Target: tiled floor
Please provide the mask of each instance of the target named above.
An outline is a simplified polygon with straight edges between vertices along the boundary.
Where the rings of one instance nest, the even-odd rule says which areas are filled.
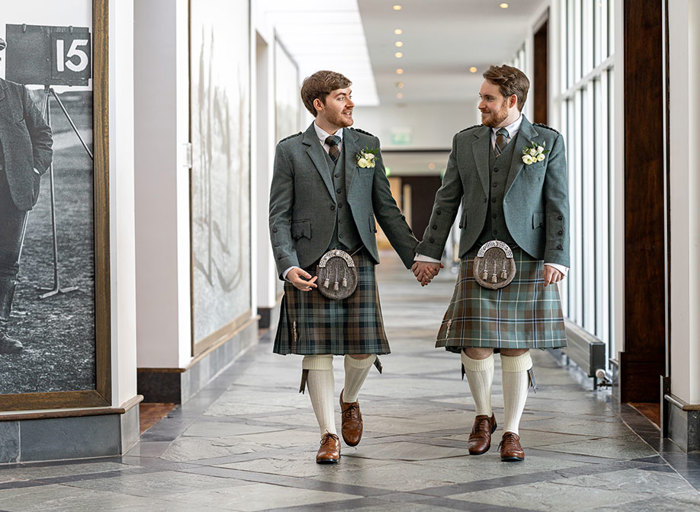
[[[452,289],[454,275],[445,270],[432,285],[422,290],[389,254],[380,268],[380,284],[386,326],[394,353],[383,358],[384,376],[372,371],[360,396],[366,432],[358,448],[343,447],[342,461],[335,466],[319,466],[313,462],[319,434],[307,396],[297,394],[301,359],[272,355],[269,333],[253,349],[192,400],[145,433],[140,444],[123,458],[65,463],[11,466],[0,469],[0,511],[105,511],[110,510],[185,511],[328,510],[395,511],[474,510],[485,511],[700,510],[700,457],[682,453],[671,442],[659,442],[657,428],[629,406],[616,413],[605,391],[590,392],[590,383],[559,367],[549,353],[534,353],[539,391],[530,396],[520,429],[527,459],[521,463],[501,463],[496,449],[476,458],[467,456],[466,441],[474,413],[465,382],[460,380],[459,357],[433,349],[433,338]],[[496,418],[503,419],[500,371],[497,366],[494,399]],[[342,362],[336,358],[336,390],[342,388]],[[500,428],[495,435],[496,444],[502,432]]]

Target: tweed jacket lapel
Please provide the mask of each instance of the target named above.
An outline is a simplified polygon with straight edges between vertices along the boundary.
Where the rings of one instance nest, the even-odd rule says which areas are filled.
[[[0,114],[9,119],[14,121],[12,113],[10,110],[10,105],[7,99],[7,95],[6,88],[7,90],[7,85],[4,80],[0,80]]]
[[[359,150],[358,143],[358,136],[354,131],[344,128],[343,137],[343,143],[342,151],[345,168],[345,182],[347,194],[349,194],[351,190],[351,185],[356,174],[357,166],[355,156]]]
[[[486,197],[489,197],[489,151],[491,151],[490,128],[484,126],[475,133],[475,139],[472,143],[472,150],[475,161],[477,171]]]
[[[335,195],[333,186],[326,161],[326,157],[324,154],[324,150],[319,141],[314,126],[313,121],[302,137],[302,143],[307,146],[306,151],[320,175],[330,195],[335,202]]]
[[[522,148],[527,145],[538,136],[538,133],[528,119],[523,114],[523,119],[520,128],[516,137],[511,143],[514,143],[512,160],[507,179],[504,197],[508,192],[513,183],[525,165],[522,161]]]

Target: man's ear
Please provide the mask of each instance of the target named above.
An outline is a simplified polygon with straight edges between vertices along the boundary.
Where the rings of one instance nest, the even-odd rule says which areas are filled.
[[[323,102],[318,98],[317,98],[313,100],[313,105],[317,112],[321,111],[325,106]]]
[[[512,108],[516,106],[517,104],[517,96],[514,94],[509,97],[509,107]]]

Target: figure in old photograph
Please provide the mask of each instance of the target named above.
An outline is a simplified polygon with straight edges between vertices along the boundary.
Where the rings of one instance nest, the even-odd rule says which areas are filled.
[[[27,212],[33,208],[38,200],[41,176],[48,170],[52,157],[52,133],[42,114],[33,102],[26,87],[0,78],[0,354],[19,353],[23,348],[22,342],[12,337],[9,331],[12,305],[17,281],[26,226]],[[0,51],[6,47],[5,41],[0,38]]]

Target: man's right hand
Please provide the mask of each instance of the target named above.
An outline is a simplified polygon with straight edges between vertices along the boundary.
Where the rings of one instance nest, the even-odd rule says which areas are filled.
[[[438,263],[415,261],[412,267],[412,271],[423,287],[430,283],[435,276],[439,273],[440,269],[445,267],[442,263]]]
[[[305,292],[311,291],[313,288],[317,288],[316,279],[317,281],[317,275],[312,278],[309,273],[300,268],[296,267],[290,270],[287,274],[286,279],[298,289]]]

